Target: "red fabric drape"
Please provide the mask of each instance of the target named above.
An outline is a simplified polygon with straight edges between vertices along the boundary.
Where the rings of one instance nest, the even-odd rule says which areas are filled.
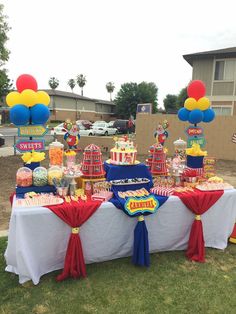
[[[77,202],[73,201],[70,203],[63,202],[63,204],[51,206],[47,206],[50,210],[54,212],[55,214],[72,228],[79,228],[83,223],[89,219],[101,204],[101,201],[92,201],[82,202],[84,201]],[[76,229],[72,230],[68,245],[65,259],[64,264],[64,268],[61,274],[57,276],[57,281],[61,281],[69,277],[76,278],[82,277],[86,277],[86,270],[83,253],[82,245],[79,234]]]
[[[204,192],[196,190],[194,192],[188,193],[176,193],[176,194],[190,211],[191,210],[196,216],[192,225],[186,255],[190,260],[201,262],[205,262],[205,249],[202,223],[200,215],[204,214],[208,209],[216,203],[219,198],[223,195],[224,191],[208,191]]]

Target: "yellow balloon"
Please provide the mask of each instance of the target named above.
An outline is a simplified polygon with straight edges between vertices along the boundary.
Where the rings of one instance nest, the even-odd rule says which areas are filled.
[[[184,106],[186,109],[191,111],[192,110],[196,109],[197,107],[197,101],[193,98],[189,97],[191,98],[187,98],[185,101]]]
[[[210,107],[210,101],[207,97],[203,97],[199,99],[198,100],[197,102],[198,108],[199,109],[203,111],[206,110]]]
[[[14,92],[10,92],[6,97],[6,102],[9,107],[11,107],[17,104],[21,104],[21,99],[20,95],[21,97],[20,93],[13,91]]]
[[[46,92],[42,91],[38,91],[37,94],[37,104],[43,104],[47,106],[49,105],[50,101],[50,97]]]
[[[30,107],[34,106],[37,102],[37,93],[34,91],[30,89],[26,89],[21,92],[21,104],[26,105],[24,106]]]

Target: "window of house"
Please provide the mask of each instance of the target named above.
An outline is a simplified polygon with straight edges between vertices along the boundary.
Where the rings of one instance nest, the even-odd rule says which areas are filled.
[[[234,80],[235,66],[235,60],[220,60],[215,62],[215,67],[214,80]]]
[[[212,108],[214,111],[216,115],[220,115],[229,116],[231,115],[231,107],[221,106],[216,107],[212,106]]]

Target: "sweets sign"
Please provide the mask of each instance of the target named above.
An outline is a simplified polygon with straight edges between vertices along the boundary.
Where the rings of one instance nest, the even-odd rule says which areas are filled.
[[[41,151],[45,150],[45,141],[43,140],[34,140],[28,141],[22,140],[18,140],[14,146],[19,152],[23,153],[25,152],[34,150],[35,151]]]

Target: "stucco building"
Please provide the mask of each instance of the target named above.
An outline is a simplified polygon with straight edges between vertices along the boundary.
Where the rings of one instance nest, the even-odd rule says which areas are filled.
[[[73,120],[79,120],[81,119],[94,121],[98,120],[102,120],[107,121],[114,120],[115,106],[113,102],[109,101],[94,99],[78,95],[78,94],[56,90],[45,90],[50,96],[51,100],[49,106],[51,113],[50,121],[59,120],[63,121],[67,118]]]
[[[236,47],[229,48],[202,52],[184,55],[183,57],[192,67],[192,79],[194,80],[198,79],[203,81],[206,85],[206,96],[211,100],[214,111],[219,115],[236,115]]]

